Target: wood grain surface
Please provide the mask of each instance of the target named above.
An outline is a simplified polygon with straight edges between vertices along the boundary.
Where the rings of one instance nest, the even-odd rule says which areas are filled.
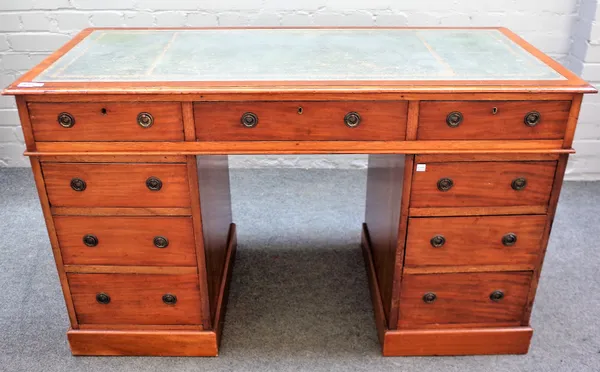
[[[183,140],[184,136],[183,130],[181,104],[177,102],[152,102],[148,103],[136,102],[64,103],[28,103],[35,141],[172,141]],[[65,128],[59,125],[57,118],[63,112],[69,113],[75,120],[75,124],[69,128]],[[147,128],[140,126],[137,121],[137,115],[144,112],[151,114],[154,120],[153,124]]]
[[[528,352],[533,330],[529,327],[505,327],[501,328],[446,329],[440,330],[402,330],[386,332],[383,347],[383,356],[432,356],[477,355],[504,354],[524,354]]]
[[[553,161],[537,161],[533,162],[455,162],[426,164],[426,171],[415,171],[413,178],[411,197],[411,208],[438,207],[478,207],[509,206],[547,206],[552,188],[554,175],[557,163]],[[447,191],[440,191],[437,186],[439,179],[448,178],[453,181],[453,186]],[[527,186],[522,190],[515,190],[510,186],[516,178],[526,178]]]
[[[151,330],[87,330],[70,330],[67,334],[72,353],[76,355],[121,356],[218,356],[218,350],[216,332],[207,331],[163,330],[159,329]]]
[[[301,101],[299,102],[246,102],[194,103],[194,110],[197,138],[202,141],[238,141],[267,140],[285,141],[306,140],[343,140],[347,141],[390,140],[403,140],[405,136],[407,113],[407,101],[390,102],[364,101],[321,102]],[[252,128],[244,127],[239,120],[245,112],[254,113],[258,118],[258,124]],[[350,128],[344,123],[344,116],[351,111],[359,114],[361,119],[358,127]]]
[[[196,274],[178,275],[120,274],[87,274],[69,273],[67,275],[73,298],[78,321],[82,323],[119,324],[139,324],[178,325],[202,324],[202,316],[200,306],[200,293],[198,285],[198,278]],[[174,294],[177,298],[175,305],[165,304],[161,298],[166,294]],[[104,293],[110,296],[110,302],[106,304],[97,303],[96,298],[97,293]]]
[[[190,200],[186,164],[125,164],[103,163],[47,163],[42,165],[49,199],[52,206],[71,207],[190,207]],[[162,188],[157,191],[150,190],[146,185],[146,180],[151,177],[156,177],[162,181]],[[74,177],[86,181],[86,187],[84,191],[74,191],[69,184]]]
[[[192,221],[191,217],[105,217],[83,216],[55,216],[54,220],[65,265],[105,265],[196,266],[196,261]],[[87,246],[83,241],[83,237],[89,234],[97,237],[97,245],[93,247]],[[158,248],[154,243],[154,237],[165,237],[169,244],[163,248]]]
[[[531,216],[495,216],[461,217],[409,218],[408,233],[405,262],[405,267],[436,266],[502,265],[530,265],[530,270],[534,267],[541,249],[541,242],[547,218],[545,215]],[[514,245],[510,246],[503,245],[502,238],[509,233],[515,234],[517,238]],[[436,236],[442,236],[445,241],[441,247],[434,247],[430,240]]]
[[[385,317],[389,318],[393,312],[397,312],[397,307],[393,306],[393,297],[398,295],[398,289],[394,287],[394,280],[396,272],[397,257],[403,257],[403,253],[397,251],[404,249],[404,240],[406,228],[406,218],[402,219],[401,204],[405,185],[410,185],[410,180],[404,181],[405,155],[370,155],[368,163],[367,188],[365,211],[365,225],[369,228],[368,233],[370,248],[379,289],[384,303]],[[401,261],[398,266],[402,267]]]
[[[525,140],[546,139],[559,139],[564,137],[571,104],[569,101],[432,101],[420,102],[420,115],[417,139],[422,140],[443,140],[488,139],[492,140],[511,139]],[[456,127],[450,127],[445,120],[450,112],[460,112],[463,116],[463,121]],[[541,119],[539,123],[532,127],[525,125],[524,119],[527,114],[535,110],[541,114]]]
[[[457,273],[447,274],[405,275],[402,282],[400,306],[399,328],[412,328],[427,324],[477,323],[494,325],[499,322],[513,322],[519,326],[527,301],[527,296],[532,276],[532,272],[509,272],[505,273]],[[504,298],[498,302],[490,300],[490,294],[498,289],[504,293]],[[437,297],[433,303],[426,303],[422,297],[427,293],[434,293]]]

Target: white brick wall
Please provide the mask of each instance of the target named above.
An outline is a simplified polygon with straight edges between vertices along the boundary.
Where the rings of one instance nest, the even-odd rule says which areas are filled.
[[[547,53],[593,81],[600,81],[600,27],[593,23],[597,11],[596,0],[450,0],[401,1],[397,0],[304,0],[299,2],[286,0],[17,0],[1,0],[0,5],[0,86],[4,87],[56,49],[83,28],[93,26],[123,26],[140,27],[163,26],[307,26],[312,25],[419,26],[504,26],[511,29]],[[575,179],[600,179],[600,166],[597,160],[600,153],[600,125],[593,118],[600,115],[600,98],[588,97],[585,101],[576,146],[579,152],[572,160],[569,169],[569,177]],[[0,166],[29,166],[22,154],[24,147],[13,97],[0,97]],[[232,164],[236,166],[339,167],[365,167],[364,156],[334,156],[325,158],[320,156],[285,157],[233,157]]]

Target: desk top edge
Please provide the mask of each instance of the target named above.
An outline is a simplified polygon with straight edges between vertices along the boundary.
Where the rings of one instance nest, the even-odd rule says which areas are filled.
[[[159,94],[163,95],[248,93],[269,95],[283,93],[410,93],[566,93],[597,93],[596,89],[563,66],[506,28],[502,27],[230,27],[213,27],[209,28],[86,28],[62,47],[2,91],[2,95],[20,95],[65,94],[69,95],[88,94],[109,94],[113,95],[128,94]],[[48,82],[41,85],[35,83],[35,78],[41,74],[93,32],[107,30],[157,30],[257,30],[373,30],[497,30],[532,56],[565,79],[535,80],[356,80],[252,81],[184,81],[134,82],[128,81],[58,82]]]

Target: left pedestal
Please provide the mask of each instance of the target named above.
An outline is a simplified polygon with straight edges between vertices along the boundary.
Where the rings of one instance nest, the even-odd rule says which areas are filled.
[[[73,355],[213,356],[217,356],[227,299],[227,291],[236,249],[236,233],[231,218],[227,156],[85,156],[32,157],[31,162],[71,323],[68,337]]]

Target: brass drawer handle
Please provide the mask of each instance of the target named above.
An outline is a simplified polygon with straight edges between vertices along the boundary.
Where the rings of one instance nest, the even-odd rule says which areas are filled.
[[[441,178],[437,183],[437,187],[439,191],[445,192],[449,190],[453,187],[454,184],[452,179],[448,178]]]
[[[101,292],[101,293],[96,294],[96,301],[101,304],[103,304],[105,305],[110,303],[111,299],[109,295],[105,293]]]
[[[446,241],[444,236],[440,235],[437,235],[432,238],[431,237],[430,243],[432,246],[433,247],[437,248],[442,247],[445,243]]]
[[[431,292],[424,294],[422,298],[424,302],[429,304],[435,302],[437,298],[437,296],[435,293]]]
[[[63,112],[58,115],[57,120],[60,125],[65,128],[69,128],[73,127],[75,123],[75,119],[70,113],[66,112]]]
[[[255,114],[251,112],[245,112],[241,117],[241,123],[244,127],[248,128],[252,128],[256,126],[258,123],[258,116]]]
[[[154,245],[158,248],[166,248],[169,244],[169,242],[167,238],[163,236],[155,236],[153,240]]]
[[[162,300],[165,304],[170,305],[175,305],[177,301],[177,297],[175,295],[171,294],[166,294],[162,296]]]
[[[87,186],[85,181],[79,178],[73,178],[70,182],[70,184],[71,188],[75,191],[80,192],[85,190]]]
[[[361,119],[360,115],[356,112],[348,112],[344,117],[344,121],[345,123],[348,127],[353,128],[358,127],[361,121]]]
[[[502,237],[502,244],[505,246],[512,246],[516,244],[517,240],[517,238],[516,234],[512,233],[508,233]]]
[[[491,293],[489,298],[493,301],[496,302],[498,302],[504,298],[504,292],[500,290],[496,290]]]
[[[91,234],[85,234],[82,240],[84,244],[89,247],[93,247],[97,246],[98,242],[99,242],[97,237],[95,235]]]
[[[152,126],[154,122],[154,118],[153,117],[150,113],[146,112],[140,112],[137,117],[137,122],[140,126],[144,128],[148,128]]]
[[[447,115],[446,122],[449,127],[454,128],[458,127],[462,122],[463,120],[463,115],[462,113],[457,111],[453,111]]]
[[[150,177],[146,180],[146,185],[149,190],[153,191],[157,191],[161,190],[162,186],[162,181],[156,177],[152,177],[154,176]]]
[[[519,178],[517,178],[512,181],[511,186],[512,189],[518,191],[525,189],[527,185],[527,181],[525,178],[521,177]]]
[[[531,111],[525,115],[524,122],[526,126],[532,127],[536,126],[541,120],[541,114],[537,111]]]

